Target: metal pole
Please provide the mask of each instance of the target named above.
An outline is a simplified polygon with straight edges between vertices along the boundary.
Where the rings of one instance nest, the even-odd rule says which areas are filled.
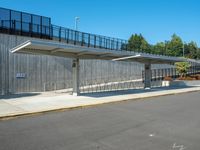
[[[80,17],[75,17],[75,30],[78,30],[78,22],[80,19]]]
[[[152,63],[148,62],[144,64],[144,88],[146,89],[150,89],[151,87],[151,81],[152,77],[151,68],[151,64]]]
[[[73,60],[72,67],[72,71],[73,85],[73,94],[74,96],[78,96],[80,92],[79,85],[79,68],[80,70],[79,64],[79,60],[80,59],[76,58],[74,59]]]

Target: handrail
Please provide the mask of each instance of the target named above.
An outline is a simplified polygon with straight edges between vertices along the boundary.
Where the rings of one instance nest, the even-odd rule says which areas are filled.
[[[1,28],[0,32],[6,32],[10,34],[21,35],[36,37],[54,40],[71,44],[96,48],[104,49],[117,50],[128,50],[127,45],[128,41],[126,40],[115,38],[100,35],[92,34],[84,32],[77,31],[72,29],[66,28],[59,26],[54,25],[48,26],[41,25],[30,23],[13,20],[0,20],[0,28]]]
[[[128,41],[126,40],[115,38],[99,35],[82,32],[67,28],[55,25],[48,26],[19,21],[13,20],[0,20],[0,32],[11,34],[18,35],[33,37],[44,39],[54,40],[57,41],[80,46],[96,48],[103,49],[115,50],[120,51],[134,51],[129,49],[128,48]],[[142,52],[140,53],[147,54],[151,54],[149,53]],[[161,55],[159,55],[155,53],[155,55],[159,56]]]

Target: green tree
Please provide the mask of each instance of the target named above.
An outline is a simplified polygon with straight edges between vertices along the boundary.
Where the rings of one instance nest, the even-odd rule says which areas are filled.
[[[196,43],[192,41],[185,46],[185,51],[186,57],[193,59],[198,59],[199,55],[198,57],[199,53],[199,49]]]
[[[166,45],[167,47],[166,54],[172,56],[182,56],[183,44],[182,39],[178,36],[175,34],[173,34],[171,39],[167,45]]]
[[[164,42],[161,42],[157,43],[157,44],[153,46],[152,51],[152,53],[161,55],[164,54],[165,50],[166,46],[165,48],[165,43]]]
[[[128,41],[128,44],[122,44],[122,48],[126,50],[126,46],[129,50],[140,52],[144,52],[162,55],[164,54],[165,55],[171,56],[182,57],[183,55],[183,47],[184,49],[184,55],[189,58],[194,59],[200,59],[200,48],[198,48],[197,44],[194,42],[193,41],[187,44],[182,41],[181,37],[180,37],[175,34],[172,35],[170,41],[160,42],[154,45],[150,45],[147,41],[142,35],[143,34],[132,34]]]
[[[135,34],[131,36],[128,41],[128,49],[133,51],[142,52],[151,52],[151,50],[150,46],[144,37],[140,34],[138,35],[139,34]]]
[[[200,48],[198,48],[197,53],[197,59],[199,59],[200,61]]]
[[[191,66],[190,63],[186,62],[177,62],[176,64],[175,62],[176,70],[180,73],[181,77],[187,76],[186,75],[186,74],[188,70]]]

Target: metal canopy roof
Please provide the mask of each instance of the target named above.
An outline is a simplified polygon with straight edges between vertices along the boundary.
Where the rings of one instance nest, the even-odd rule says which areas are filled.
[[[63,57],[67,57],[85,59],[99,59],[103,60],[124,61],[134,61],[143,63],[150,62],[154,64],[161,64],[163,63],[168,64],[172,64],[176,62],[185,61],[186,61],[186,59],[174,57],[172,57],[157,55],[142,53],[138,53],[131,51],[120,51],[105,49],[93,48],[67,44],[54,41],[42,40],[29,40],[11,49],[12,54],[13,53],[24,53],[44,55],[49,55]]]

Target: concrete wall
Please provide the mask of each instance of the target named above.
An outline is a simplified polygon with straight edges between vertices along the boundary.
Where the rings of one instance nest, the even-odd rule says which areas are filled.
[[[4,34],[0,34],[0,95],[12,93],[37,92],[59,89],[63,89],[67,88],[72,87],[72,59],[68,58],[64,58],[48,56],[31,55],[23,54],[13,54],[9,52],[10,49],[23,42],[31,38],[26,37]],[[125,78],[130,79],[140,79],[142,76],[142,71],[144,68],[143,64],[135,62],[118,62],[95,60],[80,60],[80,80],[84,81],[90,82],[90,84],[94,81],[98,80],[100,81],[105,79],[110,81]],[[18,78],[17,76],[21,75],[18,73],[22,73],[22,77],[25,73],[25,78]]]
[[[66,85],[60,85],[64,88],[68,87],[67,81],[71,79],[71,59],[60,58],[56,57],[42,56],[35,55],[17,54],[13,54],[9,52],[10,49],[28,39],[29,38],[18,36],[8,35],[4,34],[0,34],[0,94],[10,93],[33,92],[55,89],[54,85],[49,85],[53,82],[61,81],[65,81]],[[19,78],[15,77],[21,73],[25,73],[25,78]]]

